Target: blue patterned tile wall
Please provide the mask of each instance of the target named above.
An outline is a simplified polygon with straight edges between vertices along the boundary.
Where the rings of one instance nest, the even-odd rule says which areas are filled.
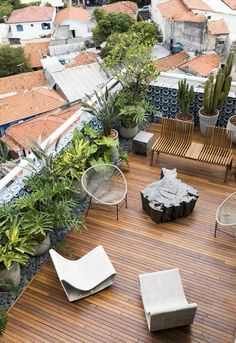
[[[161,116],[173,118],[179,113],[179,109],[176,98],[177,93],[177,89],[159,86],[150,86],[148,94],[148,101],[155,107],[157,111],[152,114],[152,122],[158,122]],[[220,112],[219,119],[217,125],[224,127],[227,125],[228,118],[236,113],[236,97],[228,97]],[[198,124],[199,121],[198,116],[198,111],[202,105],[203,97],[203,92],[196,92],[196,96],[194,104],[190,107],[190,111],[192,115],[193,113],[195,123]]]

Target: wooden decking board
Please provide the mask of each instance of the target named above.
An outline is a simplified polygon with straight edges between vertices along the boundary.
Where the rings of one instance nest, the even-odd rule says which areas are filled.
[[[235,190],[234,170],[230,171],[228,181],[225,185],[222,180],[224,170],[220,167],[203,164],[196,167],[195,161],[157,156],[154,161],[153,168],[149,166],[149,157],[130,154],[131,168],[124,172],[128,182],[128,209],[122,208],[117,222],[114,213],[108,210],[101,211],[97,208],[91,209],[87,218],[88,231],[81,233],[71,232],[65,240],[71,246],[75,258],[79,258],[97,245],[102,244],[107,252],[118,273],[114,285],[98,294],[74,303],[69,303],[60,284],[50,258],[9,312],[9,321],[5,336],[0,341],[6,343],[142,343],[232,343],[236,326],[236,240],[219,232],[217,238],[213,238],[215,213],[222,200]],[[191,327],[178,328],[152,334],[148,332],[138,285],[138,274],[171,268],[179,267],[187,299],[198,303],[198,308],[194,323]],[[170,168],[177,166],[179,178],[197,188],[200,195],[194,211],[189,217],[162,224],[155,224],[141,209],[140,190],[149,183],[159,178],[161,165]],[[156,134],[159,130],[159,125],[152,125],[150,131]],[[199,135],[194,134],[194,141],[203,142]]]

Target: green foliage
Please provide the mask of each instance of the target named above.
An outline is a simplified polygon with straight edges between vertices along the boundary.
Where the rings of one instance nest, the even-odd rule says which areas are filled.
[[[28,59],[25,57],[23,48],[21,47],[15,48],[8,45],[3,45],[1,46],[0,47],[0,77],[2,77],[21,73],[26,72],[31,70]]]
[[[5,311],[0,306],[0,336],[3,336],[7,323],[7,315]]]
[[[195,98],[194,88],[188,84],[186,79],[185,79],[178,82],[177,98],[177,102],[178,102],[180,108],[181,114],[186,115],[188,115],[190,106],[194,102]]]
[[[136,126],[140,126],[147,121],[147,116],[146,111],[144,107],[140,105],[134,106],[135,105],[131,105],[127,106],[120,110],[119,117],[121,120],[121,125],[126,128],[131,128]]]
[[[140,43],[145,42],[145,44],[153,46],[159,39],[159,29],[157,25],[155,23],[146,21],[140,21],[131,26],[131,27],[128,32],[138,34],[140,37]]]
[[[9,17],[12,11],[13,11],[13,7],[9,2],[5,1],[3,1],[0,5],[0,19],[1,19],[6,16],[7,17]]]
[[[132,25],[134,24],[134,19],[132,19],[129,15],[125,14],[110,13],[110,14],[102,16],[98,21],[96,26],[93,30],[93,40],[99,44],[107,40],[107,39],[111,34],[118,33],[127,32]]]
[[[97,23],[106,15],[104,10],[101,8],[95,8],[93,12],[93,16],[95,19]]]
[[[6,143],[0,139],[0,163],[5,162],[9,160],[10,160],[10,151]]]
[[[83,110],[95,116],[100,122],[102,126],[104,135],[106,136],[110,136],[112,128],[112,122],[117,116],[114,105],[116,100],[116,95],[111,93],[110,94],[107,88],[106,90],[103,94],[99,95],[98,92],[94,91],[95,96],[96,98],[96,102],[92,104],[92,105],[87,102],[82,102]],[[87,99],[91,102],[93,98],[87,95]]]
[[[121,34],[117,34],[110,36],[107,44],[111,47],[108,55],[104,61],[106,67],[112,70],[116,78],[120,81],[124,88],[130,89],[139,97],[145,93],[150,82],[156,79],[159,74],[154,64],[151,56],[152,48],[150,45],[140,41],[140,35],[136,33],[125,33]]]
[[[218,71],[216,77],[210,76],[206,82],[204,87],[203,110],[205,115],[211,115],[216,113],[217,109],[219,110],[228,96],[231,87],[232,77],[230,76],[232,69],[234,58],[234,53],[230,52],[227,58],[226,62]]]

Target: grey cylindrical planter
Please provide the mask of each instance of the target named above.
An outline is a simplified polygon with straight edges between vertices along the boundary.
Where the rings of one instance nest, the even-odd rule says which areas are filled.
[[[50,245],[51,243],[49,233],[42,242],[37,245],[39,246],[36,246],[35,251],[35,256],[40,256],[44,254],[49,251]]]
[[[217,110],[217,114],[216,114],[212,116],[207,116],[202,114],[202,108],[201,108],[198,113],[199,115],[200,131],[203,136],[205,136],[206,132],[206,128],[208,125],[215,126],[217,122],[219,115],[219,110]]]
[[[5,280],[11,280],[16,287],[19,286],[21,279],[20,267],[19,263],[13,262],[13,263],[8,271],[8,269],[0,269],[0,280],[4,281]]]
[[[130,128],[126,128],[121,126],[119,130],[120,134],[123,138],[130,139],[134,137],[135,137],[139,130],[138,126],[137,126]]]
[[[117,143],[117,146],[111,147],[110,149],[110,153],[111,157],[110,155],[111,162],[115,162],[119,161],[120,157],[118,146],[119,146],[119,136],[117,130],[113,129],[112,130],[114,133],[115,131],[115,136],[113,136],[113,141],[114,139]]]
[[[236,122],[236,115],[234,115],[230,117],[227,124],[227,129],[232,130],[233,132],[233,143],[236,144],[236,126],[233,122],[232,124],[232,120]]]

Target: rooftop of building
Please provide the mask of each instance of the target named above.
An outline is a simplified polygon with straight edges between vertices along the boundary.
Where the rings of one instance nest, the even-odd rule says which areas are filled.
[[[181,69],[188,72],[191,72],[197,75],[204,77],[206,77],[215,71],[219,66],[221,61],[221,57],[215,53],[210,53],[212,54],[203,55],[199,55],[192,59],[186,62],[182,63],[179,67]]]
[[[219,20],[212,20],[208,21],[208,33],[212,35],[230,34],[230,31],[223,18]]]
[[[49,7],[47,6],[43,7],[35,6],[30,6],[20,9],[14,10],[11,14],[7,22],[9,24],[20,23],[33,22],[48,21],[52,20],[54,9],[53,7]]]
[[[181,64],[189,59],[189,56],[187,52],[183,51],[182,52],[172,55],[159,59],[155,61],[155,65],[160,71],[165,72],[178,67]]]
[[[138,9],[138,7],[136,3],[131,1],[121,1],[113,3],[112,3],[108,5],[102,7],[102,8],[107,14],[112,13],[118,13],[127,14],[133,17],[136,17],[136,13]]]
[[[28,56],[30,63],[32,68],[37,68],[42,67],[41,58],[44,56],[42,55],[47,55],[49,50],[48,48],[49,44],[49,41],[44,41],[46,42],[36,42],[26,43],[24,47],[24,51],[26,56]]]
[[[68,7],[59,11],[56,16],[55,21],[57,24],[61,24],[63,22],[67,20],[76,20],[87,23],[89,20],[89,14],[88,10],[81,7],[68,6]]]

